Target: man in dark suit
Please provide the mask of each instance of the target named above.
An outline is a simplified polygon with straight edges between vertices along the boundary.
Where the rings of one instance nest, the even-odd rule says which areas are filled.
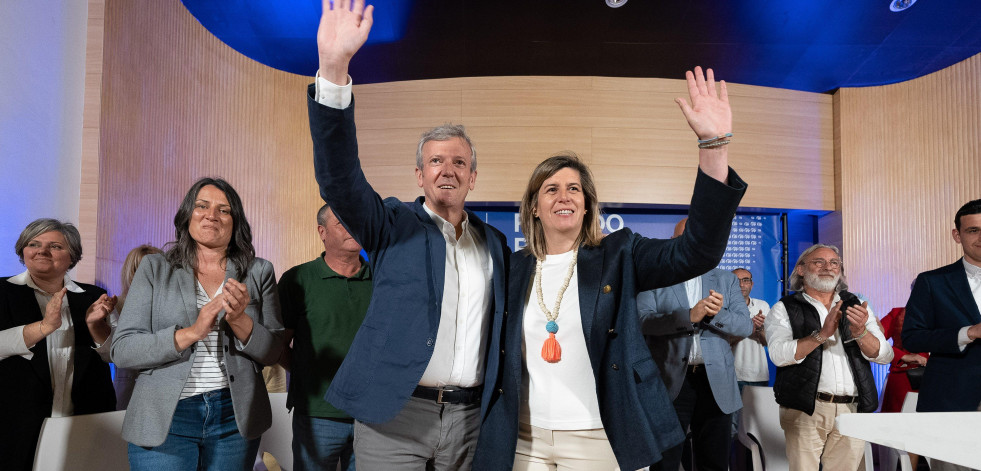
[[[981,314],[978,309],[981,304],[981,199],[968,202],[956,212],[952,237],[963,249],[963,258],[949,265],[920,274],[915,281],[907,306],[902,335],[903,346],[911,351],[931,352],[919,393],[917,410],[923,412],[964,412],[981,410],[981,344]],[[968,469],[934,460],[933,469]]]
[[[373,295],[365,319],[327,393],[326,400],[356,419],[354,450],[358,469],[470,469],[483,407],[491,391],[483,389],[484,377],[496,378],[498,363],[499,340],[489,332],[500,331],[505,307],[505,277],[509,253],[504,236],[464,208],[466,196],[476,182],[476,154],[462,126],[445,125],[426,132],[420,140],[416,154],[416,179],[425,196],[407,205],[394,198],[382,200],[365,179],[358,156],[350,78],[347,73],[350,60],[365,41],[371,27],[373,8],[360,0],[324,1],[318,40],[320,67],[315,84],[309,87],[308,108],[315,155],[315,172],[322,196],[348,231],[367,252],[374,283]]]
[[[714,269],[708,273],[680,284],[640,293],[637,298],[638,310],[642,320],[642,329],[653,357],[657,363],[683,429],[691,427],[693,453],[699,470],[727,470],[728,462],[732,413],[742,408],[729,340],[733,337],[745,337],[753,333],[753,324],[740,292],[738,279],[729,271]],[[682,446],[678,445],[664,453],[664,459],[655,466],[662,470],[677,470],[682,458]],[[674,237],[680,236],[684,231],[686,218],[676,225]]]

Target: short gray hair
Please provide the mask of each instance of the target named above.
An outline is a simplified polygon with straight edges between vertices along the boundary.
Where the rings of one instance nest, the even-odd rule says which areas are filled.
[[[801,253],[792,271],[790,278],[790,289],[794,291],[802,291],[804,287],[804,278],[797,273],[797,268],[803,266],[806,262],[810,254],[819,249],[823,248],[832,250],[841,259],[841,253],[838,247],[832,245],[820,244],[815,244]],[[845,273],[844,264],[841,264],[840,277],[837,285],[835,288],[835,292],[847,290],[848,286],[845,280]]]
[[[326,226],[328,210],[332,210],[329,204],[325,204],[317,211],[317,221],[318,225],[322,226]]]
[[[455,138],[459,138],[465,141],[469,147],[471,152],[471,172],[477,171],[477,158],[475,149],[470,138],[467,134],[463,125],[455,125],[448,123],[431,129],[422,134],[417,147],[416,160],[417,169],[423,169],[423,148],[426,143],[430,141],[446,141]]]
[[[53,231],[57,231],[65,237],[70,257],[71,263],[68,269],[73,269],[82,258],[82,248],[80,235],[78,230],[72,223],[59,221],[60,220],[49,218],[41,218],[33,221],[23,230],[15,244],[15,251],[21,263],[24,264],[23,251],[30,241],[42,234]]]

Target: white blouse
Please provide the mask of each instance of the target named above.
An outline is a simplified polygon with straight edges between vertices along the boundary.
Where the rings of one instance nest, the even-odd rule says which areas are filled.
[[[525,371],[523,376],[522,397],[519,420],[523,423],[550,430],[583,430],[603,428],[598,402],[595,379],[588,354],[579,305],[578,286],[578,268],[577,266],[563,296],[556,322],[559,326],[556,338],[561,348],[561,360],[555,363],[548,363],[541,357],[541,349],[549,335],[546,329],[547,319],[539,306],[533,280],[528,292],[523,319],[523,335],[522,346]],[[553,310],[558,291],[566,276],[574,252],[547,256],[542,266],[542,283],[543,301],[548,309]]]

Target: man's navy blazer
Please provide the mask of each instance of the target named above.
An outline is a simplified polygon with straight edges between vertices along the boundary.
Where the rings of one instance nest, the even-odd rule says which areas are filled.
[[[333,379],[325,399],[361,422],[378,423],[390,421],[402,410],[423,375],[432,356],[440,319],[445,270],[445,240],[440,230],[425,210],[423,197],[408,205],[394,198],[382,199],[371,187],[363,173],[358,156],[353,102],[348,108],[341,110],[324,106],[313,100],[311,84],[308,94],[308,109],[314,149],[315,172],[322,196],[348,231],[367,252],[373,276],[373,295],[362,324],[343,363]],[[490,295],[492,315],[486,348],[492,352],[499,351],[499,337],[490,333],[500,331],[505,308],[506,276],[510,252],[504,235],[468,211],[469,223],[483,238],[493,266],[493,276]],[[498,356],[485,353],[485,374],[492,378],[497,376]],[[490,388],[485,388],[483,405],[491,392]]]
[[[950,265],[919,274],[915,282],[907,305],[902,334],[903,346],[910,351],[930,353],[918,397],[917,412],[955,412],[976,411],[981,403],[981,341],[976,340],[968,344],[962,352],[956,342],[960,328],[981,323],[981,314],[970,289],[962,259]]]
[[[702,292],[700,298],[708,297],[710,289],[724,295],[723,307],[716,315],[705,319],[700,325],[700,345],[707,375],[716,403],[723,413],[732,413],[742,407],[734,366],[732,351],[729,340],[732,336],[745,337],[752,333],[753,325],[735,275],[727,270],[714,269],[701,276]],[[637,299],[638,309],[642,322],[642,329],[653,357],[660,367],[664,381],[672,399],[677,398],[686,374],[692,341],[695,330],[690,320],[688,296],[684,282],[672,286],[640,293]]]

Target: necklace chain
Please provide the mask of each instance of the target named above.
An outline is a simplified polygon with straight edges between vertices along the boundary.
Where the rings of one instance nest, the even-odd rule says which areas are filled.
[[[542,273],[543,259],[536,260],[535,284],[537,299],[540,308],[548,321],[554,321],[558,317],[560,305],[564,294],[568,287],[571,281],[577,261],[578,251],[577,247],[573,253],[572,260],[570,264],[565,278],[563,283],[559,289],[556,298],[554,311],[549,311],[545,304],[543,299],[542,282]]]

